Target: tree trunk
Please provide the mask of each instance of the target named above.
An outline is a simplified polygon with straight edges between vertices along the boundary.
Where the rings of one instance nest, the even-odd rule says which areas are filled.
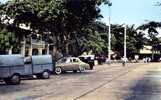
[[[152,49],[152,60],[154,60],[154,49]]]
[[[32,56],[33,47],[32,44],[32,36],[30,39],[31,42],[30,45],[29,55]]]
[[[66,55],[69,55],[69,43],[66,43],[65,46]]]
[[[56,46],[53,46],[53,51],[52,55],[53,55],[55,61],[56,61],[63,57],[63,54],[62,56],[61,52],[58,51]]]
[[[24,37],[23,41],[23,45],[21,49],[21,53],[24,57],[25,55],[25,53],[26,49],[25,51],[26,47],[26,38],[24,36],[23,39]]]
[[[47,47],[46,50],[47,48],[46,52],[47,50],[46,54],[49,55],[49,49],[50,45],[48,44],[47,43]]]
[[[65,47],[66,51],[66,55],[69,55],[69,47],[71,40],[70,42],[71,36],[70,38],[70,33],[68,33],[66,37],[66,42]]]
[[[11,55],[12,55],[12,51],[13,47],[12,45],[9,49],[9,50],[8,54]]]
[[[56,46],[54,44],[53,49],[53,53],[55,56],[57,49],[56,51]]]

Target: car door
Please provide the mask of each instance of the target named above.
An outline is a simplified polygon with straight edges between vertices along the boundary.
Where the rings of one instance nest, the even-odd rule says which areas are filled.
[[[62,67],[63,67],[63,70],[67,71],[72,69],[72,59],[71,58],[67,58],[65,63],[64,63]]]
[[[72,63],[73,67],[73,70],[78,70],[79,68],[79,60],[77,58],[73,58],[73,65]]]

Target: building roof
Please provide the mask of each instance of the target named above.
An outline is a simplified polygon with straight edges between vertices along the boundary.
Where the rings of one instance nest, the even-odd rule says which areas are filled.
[[[143,49],[140,50],[140,54],[152,54],[152,46],[144,46]]]

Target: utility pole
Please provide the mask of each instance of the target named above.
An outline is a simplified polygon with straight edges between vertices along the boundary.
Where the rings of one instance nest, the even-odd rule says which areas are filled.
[[[127,31],[127,27],[125,23],[124,32],[124,65],[126,65],[127,57],[127,50],[126,41]]]
[[[47,47],[47,55],[49,55],[49,50],[50,44],[48,42]]]
[[[109,11],[109,26],[108,39],[108,64],[112,63],[111,62],[111,21],[110,23],[111,19],[111,10],[112,2],[111,4],[110,0],[108,0],[107,5],[108,3]]]

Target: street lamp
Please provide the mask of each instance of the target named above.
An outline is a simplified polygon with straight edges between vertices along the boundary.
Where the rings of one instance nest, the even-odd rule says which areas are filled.
[[[126,63],[127,57],[127,53],[126,40],[127,27],[125,23],[124,32],[124,66]]]
[[[105,3],[108,4],[109,10],[109,26],[108,39],[108,64],[112,63],[111,62],[111,22],[110,24],[111,18],[110,19],[111,15],[111,11],[110,7],[112,6],[112,2],[111,4],[110,0],[109,0]]]

